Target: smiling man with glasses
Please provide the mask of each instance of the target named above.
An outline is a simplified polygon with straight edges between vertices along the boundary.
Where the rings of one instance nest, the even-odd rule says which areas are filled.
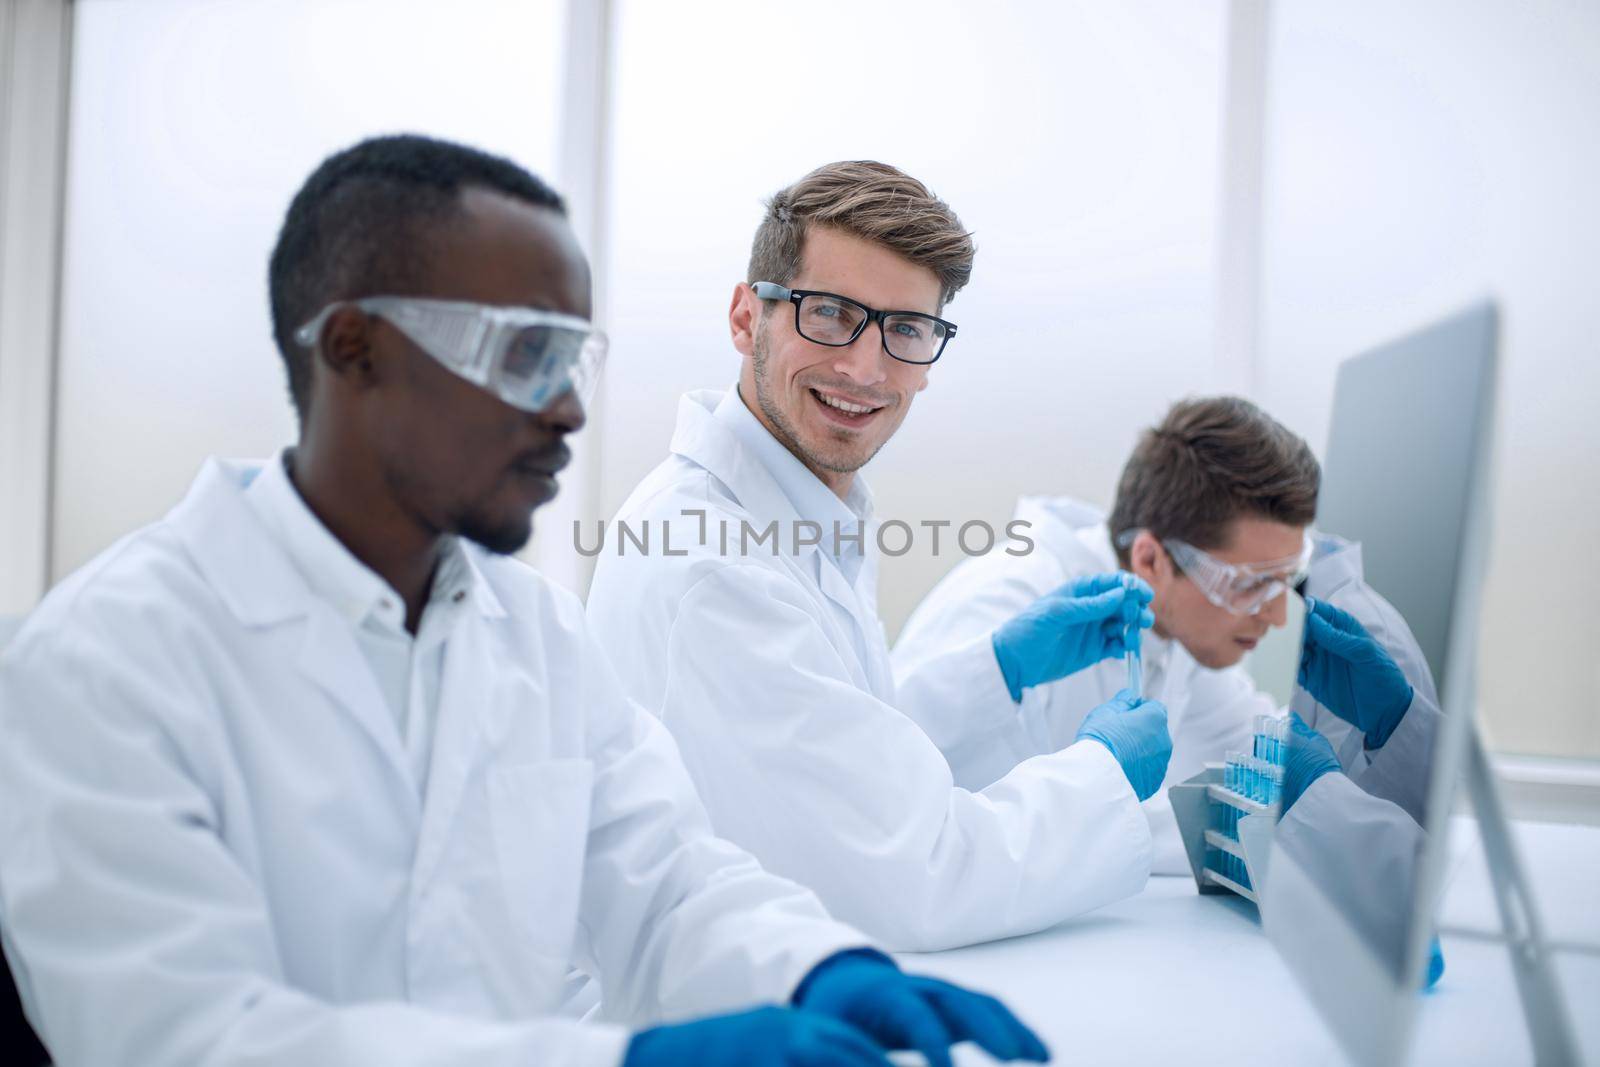
[[[942,948],[1037,930],[1141,889],[1149,867],[1150,833],[1138,805],[1162,779],[1171,745],[1159,702],[1101,698],[1078,710],[1083,730],[978,794],[957,787],[937,746],[917,722],[975,715],[1014,719],[1022,691],[1115,656],[1150,623],[1148,586],[1129,575],[1096,574],[1050,591],[951,653],[916,692],[897,692],[876,604],[877,547],[869,492],[858,473],[897,430],[958,332],[943,310],[970,277],[975,247],[960,219],[918,181],[880,162],[844,162],[824,166],[774,196],[757,231],[745,280],[734,285],[728,321],[740,368],[734,389],[689,393],[681,402],[670,456],[636,488],[617,516],[633,529],[666,527],[651,552],[601,553],[587,607],[591,623],[635,699],[658,714],[673,733],[720,833],[755,853],[769,869],[814,887],[832,911],[900,949]],[[772,538],[750,543],[748,529]]]
[[[1310,525],[1316,512],[1321,468],[1305,442],[1246,400],[1227,396],[1181,401],[1143,435],[1123,470],[1111,514],[1068,498],[1022,498],[1015,517],[1028,523],[1039,550],[1023,558],[996,552],[960,563],[924,600],[905,625],[893,655],[900,687],[917,688],[953,648],[992,628],[1023,604],[1073,578],[1122,566],[1151,584],[1155,631],[1143,641],[1144,691],[1168,705],[1173,747],[1166,783],[1182,782],[1230,749],[1247,749],[1255,715],[1275,711],[1274,700],[1258,691],[1239,663],[1270,629],[1286,622],[1286,593],[1304,577],[1311,559]],[[1025,693],[1018,714],[999,723],[976,715],[934,731],[961,784],[982,789],[1037,753],[1049,750],[1078,731],[1083,709],[1118,692],[1126,677],[1122,664],[1106,662]],[[1155,872],[1180,874],[1188,869],[1164,787],[1143,804],[1156,839]]]

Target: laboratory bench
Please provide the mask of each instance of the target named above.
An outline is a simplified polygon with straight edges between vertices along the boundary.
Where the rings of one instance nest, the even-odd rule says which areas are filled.
[[[1036,934],[944,952],[899,955],[902,966],[995,993],[1038,1031],[1062,1065],[1119,1064],[1337,1065],[1346,1062],[1325,1025],[1265,936],[1253,905],[1230,894],[1200,896],[1191,877],[1157,876],[1138,895]],[[1452,860],[1438,921],[1446,968],[1438,987],[1419,996],[1421,1008],[1411,1064],[1529,1064],[1533,1059],[1506,950],[1497,940],[1498,916],[1475,826],[1460,817],[1452,823]],[[1551,942],[1583,1061],[1600,1065],[1600,827],[1526,822],[1513,824],[1521,858],[1531,877],[1547,939]],[[992,1062],[970,1045],[957,1049],[957,1063],[969,1067]]]

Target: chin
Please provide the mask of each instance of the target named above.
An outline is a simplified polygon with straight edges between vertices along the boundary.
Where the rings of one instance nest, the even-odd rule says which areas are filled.
[[[1189,649],[1191,655],[1203,667],[1214,670],[1222,670],[1238,665],[1245,657],[1245,650],[1236,647],[1231,649],[1205,649],[1201,650]]]
[[[480,521],[468,521],[463,523],[457,531],[459,536],[479,545],[490,552],[499,555],[512,555],[526,546],[532,535],[531,515],[520,520],[495,523]]]

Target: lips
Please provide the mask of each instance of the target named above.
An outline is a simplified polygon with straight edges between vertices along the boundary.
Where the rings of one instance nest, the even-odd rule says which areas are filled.
[[[860,426],[871,420],[875,415],[884,409],[885,405],[869,398],[824,388],[810,387],[808,392],[826,418],[835,423],[847,426]]]
[[[571,459],[571,450],[563,444],[559,444],[553,448],[526,453],[519,457],[511,466],[520,474],[548,477],[552,478],[567,466]]]

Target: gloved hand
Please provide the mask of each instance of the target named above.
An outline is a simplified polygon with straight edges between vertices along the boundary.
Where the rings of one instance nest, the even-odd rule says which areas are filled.
[[[949,1045],[972,1040],[997,1060],[1048,1061],[1049,1055],[1040,1039],[995,998],[935,979],[905,975],[888,957],[872,950],[849,950],[827,958],[810,971],[795,994],[794,1004],[805,1012],[831,1017],[860,1029],[886,1049],[907,1049],[919,1052],[931,1067],[951,1067]]]
[[[1343,719],[1364,732],[1368,749],[1382,747],[1413,701],[1413,687],[1385,648],[1377,642],[1356,618],[1327,602],[1308,598],[1298,682],[1311,696]]]
[[[1290,712],[1290,732],[1286,749],[1281,811],[1286,814],[1297,800],[1316,779],[1327,773],[1342,772],[1342,767],[1329,742],[1318,732],[1310,727],[1297,713]]]
[[[1131,574],[1122,572],[1080,577],[1043,596],[994,632],[993,644],[998,664],[1013,700],[1019,702],[1024,688],[1051,682],[1109,658],[1121,656],[1128,647],[1138,649],[1140,631],[1153,625],[1154,617],[1148,606],[1154,596],[1149,584]]]
[[[1086,716],[1074,740],[1092,739],[1106,746],[1121,765],[1139,800],[1144,801],[1157,791],[1165,776],[1172,750],[1172,744],[1167,723],[1167,709],[1159,701],[1134,699],[1130,691],[1123,689],[1111,700],[1095,708]]]
[[[828,1017],[769,1005],[741,1013],[711,1017],[678,1024],[655,1027],[635,1034],[628,1045],[622,1067],[834,1067],[890,1067],[890,1062],[882,1050],[858,1030]]]

